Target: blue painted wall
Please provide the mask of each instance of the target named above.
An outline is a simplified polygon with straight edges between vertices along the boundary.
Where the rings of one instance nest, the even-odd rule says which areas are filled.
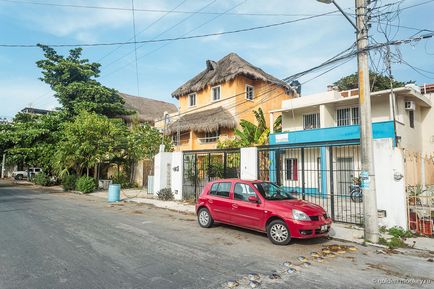
[[[360,125],[352,125],[350,126],[332,127],[308,130],[303,130],[290,132],[286,132],[274,134],[270,134],[270,145],[287,144],[319,143],[324,142],[359,140],[360,136]],[[383,122],[376,122],[372,123],[373,133],[373,139],[392,138],[396,144],[394,125],[393,121],[385,121]]]

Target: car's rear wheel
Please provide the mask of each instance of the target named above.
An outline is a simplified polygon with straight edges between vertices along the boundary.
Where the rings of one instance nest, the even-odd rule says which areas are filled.
[[[209,228],[213,225],[214,221],[208,209],[206,208],[201,208],[198,212],[198,222],[201,227],[205,228]]]
[[[286,245],[290,243],[291,239],[290,232],[286,223],[282,220],[274,220],[268,225],[267,229],[267,233],[268,237],[273,244],[280,245]]]

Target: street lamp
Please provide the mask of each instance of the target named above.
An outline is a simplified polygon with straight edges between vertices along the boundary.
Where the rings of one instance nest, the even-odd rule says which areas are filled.
[[[162,152],[166,151],[165,150],[164,140],[166,132],[166,128],[168,121],[169,117],[169,113],[166,111],[164,111],[164,123],[163,130],[162,139],[159,151]]]
[[[351,24],[356,30],[358,32],[359,30],[355,23],[354,22],[345,12],[334,0],[316,0],[319,2],[327,4],[334,4],[336,7],[344,16]]]
[[[369,78],[368,55],[368,27],[365,21],[366,6],[367,0],[355,0],[356,8],[356,23],[350,18],[334,0],[316,0],[319,2],[329,4],[334,4],[338,9],[352,25],[356,29],[356,33],[358,66],[358,83],[359,95],[360,117],[360,136],[361,158],[362,171],[360,175],[362,182],[361,187],[363,190],[364,216],[364,239],[377,244],[379,231],[378,226],[378,221],[377,202],[375,186],[375,177],[372,133],[371,112],[371,106]]]

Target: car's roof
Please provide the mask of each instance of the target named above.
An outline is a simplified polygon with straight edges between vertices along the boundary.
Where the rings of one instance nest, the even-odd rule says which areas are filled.
[[[211,183],[222,182],[238,182],[251,183],[264,182],[266,181],[258,180],[247,180],[236,178],[228,178],[226,179],[220,179],[212,181],[211,182]]]

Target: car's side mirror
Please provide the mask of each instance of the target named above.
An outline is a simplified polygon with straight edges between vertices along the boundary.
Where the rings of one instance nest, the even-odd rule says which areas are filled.
[[[258,203],[259,201],[258,197],[256,196],[249,196],[248,199],[248,201],[254,203]]]

